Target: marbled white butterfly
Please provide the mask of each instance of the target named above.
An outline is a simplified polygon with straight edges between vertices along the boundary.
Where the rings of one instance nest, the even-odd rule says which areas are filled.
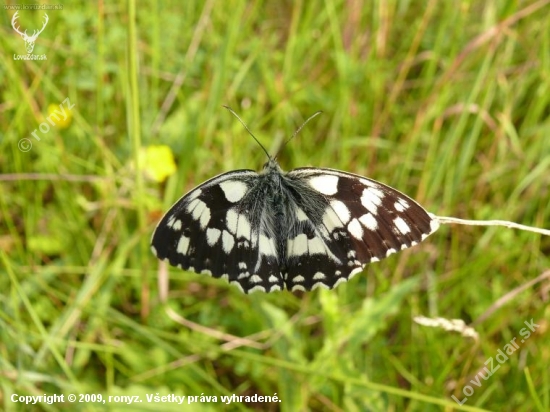
[[[152,236],[152,251],[160,259],[180,268],[225,279],[247,293],[256,291],[271,292],[285,289],[306,291],[320,287],[332,289],[362,271],[366,264],[378,261],[422,241],[439,227],[438,219],[409,197],[386,185],[358,175],[331,169],[304,167],[284,173],[274,158],[268,155],[269,159],[260,173],[250,170],[237,170],[218,175],[192,190],[177,201],[161,220]]]

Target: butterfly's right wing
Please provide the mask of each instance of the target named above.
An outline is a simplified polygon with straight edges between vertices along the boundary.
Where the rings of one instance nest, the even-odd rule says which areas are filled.
[[[243,292],[260,291],[268,292],[283,289],[283,281],[280,273],[275,241],[261,233],[256,224],[261,218],[258,214],[263,213],[261,199],[250,199],[249,193],[258,185],[259,174],[250,170],[238,170],[216,176],[189,192],[176,202],[160,221],[152,237],[151,246],[153,252],[159,259],[168,261],[170,265],[219,278],[223,278],[240,288]]]
[[[319,287],[331,289],[348,280],[362,271],[368,263],[376,262],[402,250],[416,245],[438,229],[439,225],[437,218],[408,196],[389,186],[361,176],[333,169],[309,168],[298,168],[286,174],[287,185],[301,188],[302,199],[296,196],[293,200],[300,213],[296,214],[299,224],[295,226],[296,230],[290,234],[287,245],[287,262],[286,287],[290,290],[311,290]]]

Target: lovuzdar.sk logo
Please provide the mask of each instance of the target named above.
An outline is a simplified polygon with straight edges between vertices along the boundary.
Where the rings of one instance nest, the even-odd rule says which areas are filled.
[[[17,24],[18,12],[16,11],[12,19],[11,23],[13,28],[23,39],[25,43],[25,47],[28,53],[23,55],[18,55],[14,54],[14,60],[47,60],[46,54],[38,55],[32,53],[34,49],[35,43],[38,37],[42,32],[45,28],[49,20],[48,14],[44,13],[44,21],[41,29],[37,30],[33,30],[33,35],[27,35],[27,30],[21,31]]]

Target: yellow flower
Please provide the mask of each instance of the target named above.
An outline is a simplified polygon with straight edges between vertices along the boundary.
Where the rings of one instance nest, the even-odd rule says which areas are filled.
[[[176,172],[176,167],[172,150],[168,145],[151,145],[141,149],[140,154],[140,163],[146,176],[149,178],[158,182],[163,182],[169,176]]]
[[[72,118],[72,112],[64,104],[58,105],[54,104],[50,104],[48,107],[48,119],[54,122],[56,126],[63,129],[68,127],[70,125]]]

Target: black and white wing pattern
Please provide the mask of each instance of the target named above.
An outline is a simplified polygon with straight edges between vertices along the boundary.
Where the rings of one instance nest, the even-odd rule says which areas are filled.
[[[286,289],[307,291],[321,287],[331,289],[346,281],[363,270],[368,263],[376,262],[422,241],[439,227],[438,219],[409,197],[386,185],[364,177],[332,169],[312,168],[299,168],[284,174],[274,159],[269,159],[261,173],[248,170],[233,171],[214,177],[191,191],[178,200],[158,224],[152,239],[152,251],[160,259],[180,268],[225,279],[247,293],[255,291],[269,292]]]

